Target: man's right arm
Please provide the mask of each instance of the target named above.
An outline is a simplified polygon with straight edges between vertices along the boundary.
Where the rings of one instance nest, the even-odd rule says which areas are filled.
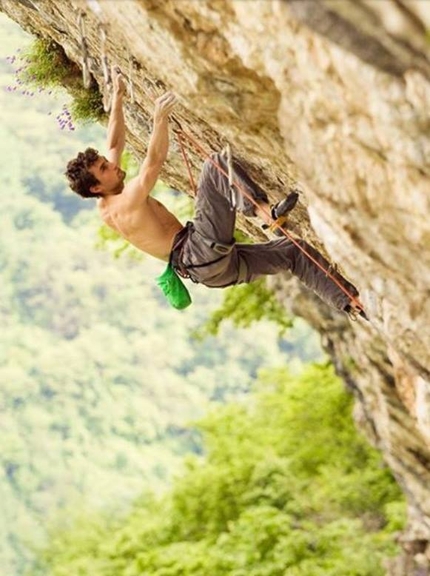
[[[119,67],[113,65],[112,69],[113,93],[112,106],[109,118],[107,139],[108,159],[118,165],[120,164],[122,154],[125,144],[125,126],[123,108],[123,97],[126,91],[125,82]]]
[[[154,187],[161,171],[163,165],[167,157],[169,144],[169,116],[177,102],[177,98],[175,94],[168,92],[155,101],[155,105],[153,127],[148,146],[147,155],[140,169],[138,179],[138,194],[141,199],[147,198],[151,191]]]

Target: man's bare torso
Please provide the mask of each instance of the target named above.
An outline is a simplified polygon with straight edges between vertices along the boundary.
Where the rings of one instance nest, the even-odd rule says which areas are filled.
[[[168,261],[174,238],[183,226],[172,213],[168,211],[166,207],[157,200],[149,196],[144,199],[137,205],[130,201],[134,186],[138,185],[136,178],[127,183],[120,194],[102,198],[98,202],[98,206],[102,220],[112,229],[118,232],[121,236],[140,250],[161,260]]]

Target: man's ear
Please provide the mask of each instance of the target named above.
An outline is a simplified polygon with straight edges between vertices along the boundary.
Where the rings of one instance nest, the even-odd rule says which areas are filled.
[[[89,191],[93,194],[101,194],[102,192],[102,188],[100,184],[96,184],[98,185],[90,186]]]

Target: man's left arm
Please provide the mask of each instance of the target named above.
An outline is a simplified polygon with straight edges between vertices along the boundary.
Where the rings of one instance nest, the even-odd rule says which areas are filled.
[[[113,96],[111,110],[108,123],[107,146],[108,151],[107,154],[108,159],[118,165],[120,164],[121,156],[125,146],[125,123],[123,109],[123,99],[126,89],[124,78],[119,68],[115,66],[112,69]]]

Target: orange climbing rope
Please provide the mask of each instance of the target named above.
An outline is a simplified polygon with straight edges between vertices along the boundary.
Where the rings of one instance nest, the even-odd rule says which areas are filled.
[[[184,161],[184,163],[187,169],[191,187],[193,192],[193,193],[194,198],[197,194],[197,189],[191,169],[191,167],[187,156],[186,151],[181,133],[179,132],[176,133],[182,156]]]
[[[196,188],[185,149],[183,139],[186,138],[204,158],[212,163],[221,174],[228,178],[228,174],[197,141],[183,130],[181,124],[175,119],[173,119],[177,127],[174,131],[177,137],[189,176],[194,195],[196,194]],[[298,247],[306,257],[310,260],[347,295],[350,300],[350,304],[364,312],[364,307],[358,298],[349,292],[331,273],[329,269],[327,269],[302,247],[300,243],[284,228],[274,220],[273,227],[279,229],[285,237]],[[243,186],[234,180],[233,186],[254,205],[271,217],[270,213],[261,207],[251,195],[246,190]]]

